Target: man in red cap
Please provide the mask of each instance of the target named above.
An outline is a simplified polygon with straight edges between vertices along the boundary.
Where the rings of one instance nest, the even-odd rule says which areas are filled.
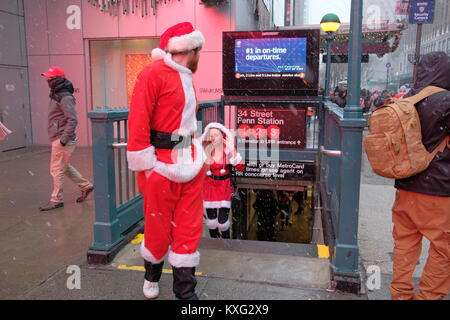
[[[202,189],[205,173],[203,149],[199,140],[192,138],[197,129],[196,113],[197,104],[192,82],[192,75],[197,69],[200,51],[204,42],[204,38],[200,31],[195,30],[190,23],[186,22],[175,25],[163,33],[160,40],[160,46],[152,51],[153,63],[146,67],[139,75],[135,86],[129,113],[129,134],[127,156],[129,168],[138,172],[138,181],[139,189],[144,198],[144,214],[145,220],[144,239],[141,245],[141,250],[146,270],[143,290],[145,297],[150,299],[158,297],[159,291],[158,282],[161,276],[165,256],[168,251],[168,262],[173,266],[173,291],[177,299],[188,300],[197,300],[196,289],[195,268],[199,263],[199,253],[197,249],[202,233],[203,212]]]
[[[47,211],[62,207],[64,206],[63,197],[63,180],[65,175],[70,179],[77,184],[81,191],[81,195],[76,201],[82,203],[93,190],[93,185],[80,174],[75,168],[70,165],[70,159],[76,145],[77,138],[75,132],[77,124],[76,101],[73,95],[74,91],[72,83],[65,78],[64,71],[58,67],[51,67],[47,72],[40,74],[47,78],[48,84],[51,90],[48,120],[48,133],[52,146],[50,172],[53,178],[53,190],[50,201],[45,205],[39,208],[42,211]]]

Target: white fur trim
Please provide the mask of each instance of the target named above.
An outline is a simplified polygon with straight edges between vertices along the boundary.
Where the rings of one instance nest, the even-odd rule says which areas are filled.
[[[141,243],[140,251],[141,255],[145,260],[154,264],[158,264],[164,260],[164,258],[165,254],[161,259],[156,259],[152,253],[145,247],[144,238],[143,241]]]
[[[189,181],[196,177],[200,171],[206,158],[201,144],[198,140],[194,139],[192,141],[194,145],[195,149],[196,158],[192,161],[192,153],[191,148],[178,149],[178,156],[177,163],[173,164],[169,164],[158,161],[156,163],[154,170],[171,181],[179,183],[184,183]]]
[[[237,153],[235,158],[230,158],[229,161],[231,165],[235,166],[239,164],[240,162],[241,164],[242,159],[241,155],[238,153]]]
[[[181,73],[185,73],[192,74],[192,71],[188,68],[179,64],[174,61],[173,62],[172,55],[169,53],[167,53],[164,57],[164,61],[166,64],[167,65],[173,69]]]
[[[209,130],[214,128],[219,130],[224,133],[225,133],[226,137],[231,141],[233,138],[233,137],[230,130],[228,129],[223,125],[219,123],[213,122],[211,122],[205,127],[204,132],[200,139],[203,143],[204,140],[205,142],[206,136]]]
[[[186,267],[194,267],[198,265],[200,260],[200,253],[197,251],[191,254],[178,254],[170,250],[169,253],[168,257],[168,261],[172,266],[177,268]]]
[[[228,219],[224,224],[218,224],[218,229],[220,232],[227,231],[230,227],[230,223]]]
[[[151,51],[151,56],[153,60],[160,60],[164,58],[167,54],[165,51],[159,48],[156,48]]]
[[[231,201],[204,201],[204,207],[207,208],[211,209],[224,208],[230,208],[231,206]]]
[[[157,159],[156,161],[155,149],[153,145],[145,149],[137,151],[127,151],[128,168],[133,171],[143,171],[151,169],[155,166]]]
[[[218,218],[214,218],[216,219],[206,219],[206,225],[208,229],[212,230],[217,229],[219,224],[218,222]]]
[[[184,93],[185,103],[182,114],[182,117],[179,130],[176,133],[180,135],[187,136],[194,134],[197,130],[197,126],[196,111],[197,104],[192,82],[192,73],[179,72],[183,88]]]
[[[170,38],[168,42],[167,49],[170,52],[181,52],[194,49],[199,47],[203,45],[205,41],[205,39],[201,32],[197,30],[192,32],[178,37],[174,37]]]

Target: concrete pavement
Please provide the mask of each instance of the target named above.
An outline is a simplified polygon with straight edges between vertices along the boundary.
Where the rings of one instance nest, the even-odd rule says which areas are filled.
[[[43,213],[38,211],[38,206],[48,201],[51,190],[51,179],[49,172],[50,149],[46,147],[35,147],[0,155],[0,180],[4,182],[0,191],[0,240],[2,244],[0,254],[0,299],[142,299],[142,260],[139,256],[138,243],[130,243],[117,256],[113,263],[107,266],[90,266],[86,264],[86,252],[92,241],[94,214],[92,195],[84,204],[74,203],[79,194],[75,185],[68,181],[65,190],[65,208]],[[328,260],[305,254],[297,256],[291,253],[298,251],[295,246],[274,248],[266,252],[263,248],[269,248],[269,243],[258,246],[240,244],[237,251],[228,241],[203,238],[200,250],[202,256],[198,279],[198,291],[201,299],[209,300],[224,299],[238,300],[281,299],[292,300],[303,299],[389,299],[388,285],[392,276],[392,227],[390,212],[394,198],[394,189],[390,180],[379,178],[372,173],[364,156],[363,159],[359,227],[359,242],[362,267],[367,268],[373,264],[381,269],[381,286],[379,290],[365,291],[360,296],[338,292],[330,292],[326,290],[328,279]],[[91,179],[91,152],[89,148],[77,148],[72,162],[84,176]],[[66,287],[69,275],[66,268],[71,265],[81,266],[81,289],[70,290]],[[161,299],[172,299],[170,266],[166,264],[167,269],[161,280]],[[428,243],[424,240],[424,248],[415,276],[419,276],[425,262]]]

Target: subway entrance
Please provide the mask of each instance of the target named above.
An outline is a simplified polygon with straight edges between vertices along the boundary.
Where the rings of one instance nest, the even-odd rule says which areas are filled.
[[[268,186],[261,185],[250,188],[238,188],[236,196],[239,200],[235,202],[232,214],[232,238],[236,239],[292,243],[303,243],[307,244],[311,243],[313,233],[314,211],[314,207],[313,186],[308,186],[291,188],[284,186],[275,188]]]

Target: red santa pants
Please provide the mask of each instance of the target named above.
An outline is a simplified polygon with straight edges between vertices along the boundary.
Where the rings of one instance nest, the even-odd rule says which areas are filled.
[[[144,188],[144,216],[145,220],[144,235],[144,240],[141,245],[141,254],[145,260],[155,264],[162,262],[171,245],[168,260],[173,267],[196,267],[199,262],[198,244],[202,235],[203,211],[203,201],[202,196],[203,182],[205,175],[205,167],[203,167],[195,178],[185,183],[176,183],[153,171],[146,181]]]

